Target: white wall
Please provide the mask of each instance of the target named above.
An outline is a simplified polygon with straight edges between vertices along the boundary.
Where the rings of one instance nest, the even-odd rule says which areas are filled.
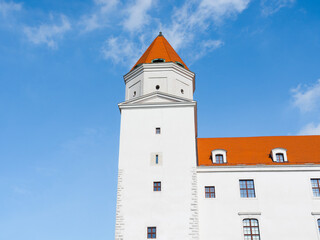
[[[259,219],[261,235],[261,240],[287,239],[294,240],[318,240],[319,234],[316,223],[316,217],[311,214],[320,213],[320,198],[313,198],[310,178],[320,178],[320,167],[314,166],[279,166],[265,167],[261,166],[243,167],[222,166],[220,167],[198,167],[198,192],[200,235],[201,240],[217,239],[220,240],[244,240],[243,233],[242,219],[248,216]],[[239,179],[253,179],[255,184],[256,198],[240,198],[240,194]],[[215,186],[216,190],[216,199],[205,198],[204,186]]]
[[[194,115],[194,103],[188,106],[162,107],[138,107],[121,109],[121,126],[119,160],[119,173],[116,232],[116,239],[134,240],[147,239],[147,227],[157,226],[157,239],[166,240],[197,239],[198,230],[197,219],[196,166],[195,128]],[[155,153],[161,153],[162,163],[158,166],[151,163],[151,157]],[[162,192],[153,192],[153,181],[162,181]],[[155,127],[161,127],[161,135],[155,135]]]

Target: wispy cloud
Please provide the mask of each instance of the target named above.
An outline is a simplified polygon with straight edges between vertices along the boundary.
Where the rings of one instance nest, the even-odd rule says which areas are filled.
[[[60,15],[60,18],[58,23],[45,24],[41,24],[40,26],[34,27],[26,26],[23,30],[27,37],[29,41],[35,44],[45,44],[49,47],[53,49],[57,48],[57,40],[62,38],[67,31],[71,30],[71,25],[67,17],[63,15]],[[55,21],[54,17],[50,14],[50,18],[53,23]]]
[[[261,0],[261,3],[262,15],[267,16],[271,15],[277,12],[282,8],[286,7],[290,7],[297,1],[295,0]]]
[[[299,85],[295,88],[290,90],[292,91],[293,97],[293,105],[298,108],[299,108],[302,113],[304,113],[312,111],[316,111],[320,110],[320,78],[316,83],[311,86],[303,86]]]
[[[125,16],[127,16],[124,21],[123,24],[124,28],[128,31],[131,32],[139,30],[139,28],[141,32],[143,26],[148,24],[149,22],[150,24],[150,17],[148,13],[148,12],[151,8],[151,7],[155,5],[155,0],[136,0],[136,1],[133,5],[128,7],[125,11],[126,12]]]
[[[195,54],[193,58],[194,60],[195,61],[199,59],[205,55],[224,45],[224,42],[220,40],[207,40],[202,42],[201,42],[199,46],[201,46],[200,47],[199,51]]]
[[[139,47],[132,41],[131,41],[126,38],[116,37],[112,37],[108,39],[107,39],[104,44],[102,48],[102,52],[103,56],[105,59],[109,59],[115,63],[117,63],[115,64],[121,63],[125,64],[129,66],[133,65],[135,60],[140,52],[138,51]]]
[[[108,25],[112,11],[114,10],[118,11],[117,7],[119,3],[119,0],[95,0],[94,3],[95,4],[93,12],[90,14],[83,15],[80,20],[80,25],[84,27],[82,30],[85,32],[89,32],[97,29],[105,27]]]
[[[4,17],[5,17],[12,13],[12,12],[16,12],[21,10],[22,8],[22,4],[20,3],[9,2],[3,1],[0,0],[0,14]]]
[[[305,126],[300,130],[299,135],[320,135],[320,122],[318,125],[313,123],[314,122],[310,123]]]

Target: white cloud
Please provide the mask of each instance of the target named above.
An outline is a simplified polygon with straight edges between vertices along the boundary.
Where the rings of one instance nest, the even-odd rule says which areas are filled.
[[[125,64],[128,66],[132,66],[139,56],[140,52],[141,53],[138,49],[139,49],[136,44],[132,41],[130,41],[126,38],[114,37],[112,37],[106,40],[104,45],[102,48],[102,53],[104,58],[112,60],[116,64],[120,63]]]
[[[125,16],[125,20],[123,23],[124,28],[129,31],[132,32],[137,31],[149,23],[150,23],[150,17],[148,14],[148,12],[155,3],[155,0],[136,0],[135,4],[134,4],[125,10],[126,14]]]
[[[94,11],[90,14],[82,16],[80,21],[80,25],[84,27],[83,30],[85,32],[93,31],[94,30],[104,27],[108,24],[112,11],[115,10],[119,3],[119,0],[95,0],[94,2],[95,4]]]
[[[205,40],[207,41],[203,41],[200,45],[200,48],[198,52],[194,55],[193,59],[196,60],[200,59],[202,57],[210,52],[211,52],[216,49],[224,45],[224,42],[220,40]]]
[[[320,135],[320,123],[317,125],[312,122],[313,123],[310,123],[305,126],[300,130],[299,135]]]
[[[230,17],[234,17],[241,13],[249,6],[250,0],[202,0],[201,2],[189,0],[180,8],[176,9],[172,16],[171,24],[163,28],[165,34],[176,49],[182,48],[187,46],[194,41],[196,35],[201,34],[207,31],[209,26],[212,25],[218,26],[218,25],[222,24],[223,20]]]
[[[320,109],[320,78],[315,84],[311,86],[303,87],[300,85],[293,89],[291,91],[293,95],[293,103],[295,107],[299,108],[301,112],[308,112]]]
[[[264,16],[268,16],[273,14],[279,11],[281,8],[288,7],[292,6],[296,1],[297,0],[261,0],[261,3],[262,13]]]
[[[0,0],[0,14],[4,17],[5,17],[9,14],[13,12],[20,11],[22,8],[22,4],[18,3],[2,1]]]
[[[57,48],[57,40],[62,38],[65,33],[71,29],[71,25],[68,19],[63,15],[61,15],[60,24],[41,24],[40,26],[36,27],[24,27],[24,32],[27,36],[28,40],[35,44],[46,44],[48,47],[53,48]],[[52,15],[50,18],[53,19]]]

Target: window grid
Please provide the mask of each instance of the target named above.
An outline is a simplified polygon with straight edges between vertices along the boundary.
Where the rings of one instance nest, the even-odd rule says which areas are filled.
[[[215,187],[213,186],[206,186],[205,189],[205,198],[215,198]]]
[[[147,230],[147,238],[150,239],[156,239],[156,227],[148,227]]]
[[[223,155],[221,154],[217,154],[216,156],[215,154],[216,163],[220,164],[224,163],[223,159]]]
[[[282,153],[277,153],[276,156],[276,162],[284,162],[284,154]]]
[[[240,193],[242,198],[255,198],[255,194],[254,181],[252,180],[242,180],[238,181],[240,182]]]
[[[244,219],[243,221],[244,235],[244,239],[247,240],[260,240],[260,237],[259,224],[257,219]]]
[[[320,179],[311,179],[312,189],[314,198],[315,197],[320,197]]]
[[[156,191],[161,191],[161,182],[154,182],[153,185],[153,190]]]

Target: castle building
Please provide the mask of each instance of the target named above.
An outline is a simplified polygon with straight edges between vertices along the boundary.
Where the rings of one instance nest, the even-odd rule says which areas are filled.
[[[115,240],[141,240],[145,239],[174,240],[273,240],[277,239],[304,240],[320,240],[320,136],[237,137],[233,138],[197,138],[197,102],[192,99],[195,88],[195,75],[186,65],[161,33],[160,33],[133,67],[124,77],[125,85],[125,101],[119,104],[121,117],[117,202]]]

